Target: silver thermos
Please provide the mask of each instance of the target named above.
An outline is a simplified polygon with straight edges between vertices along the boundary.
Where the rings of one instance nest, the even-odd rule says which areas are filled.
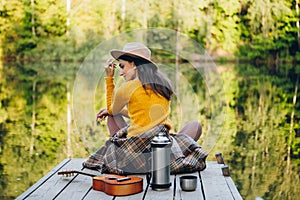
[[[151,154],[152,158],[151,165],[151,171],[152,179],[151,186],[153,190],[168,190],[171,185],[170,178],[170,157],[172,142],[167,136],[166,132],[161,131],[157,133],[156,133],[155,137],[152,139],[151,146]]]

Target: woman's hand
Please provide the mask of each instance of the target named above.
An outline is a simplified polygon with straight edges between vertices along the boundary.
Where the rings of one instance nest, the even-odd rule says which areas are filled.
[[[106,76],[108,77],[112,77],[114,76],[114,72],[117,65],[118,64],[114,63],[114,60],[111,60],[111,59],[107,61],[107,66],[105,68]]]
[[[107,108],[101,108],[99,112],[98,112],[96,116],[96,120],[97,122],[100,121],[100,122],[104,120],[105,120],[105,118],[109,115],[108,112]]]

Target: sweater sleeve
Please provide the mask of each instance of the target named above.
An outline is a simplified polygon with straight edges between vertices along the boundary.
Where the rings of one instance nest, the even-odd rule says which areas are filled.
[[[129,101],[129,97],[127,94],[126,89],[123,89],[125,88],[121,86],[120,88],[115,91],[113,90],[115,89],[114,80],[112,77],[107,77],[105,78],[106,82],[106,91],[107,105],[108,113],[112,115],[123,114],[121,115],[128,116],[128,112],[126,108],[125,107]]]
[[[111,110],[112,103],[114,92],[114,90],[115,86],[113,80],[114,82],[114,78],[112,77],[107,77],[105,78],[106,84],[106,92],[107,108],[109,114],[113,113],[111,112],[112,108]]]

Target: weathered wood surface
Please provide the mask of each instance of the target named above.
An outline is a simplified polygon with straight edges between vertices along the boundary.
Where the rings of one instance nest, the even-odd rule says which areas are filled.
[[[179,178],[183,174],[179,174],[175,176],[171,176],[172,185],[170,189],[166,191],[153,191],[150,186],[146,192],[147,182],[145,176],[139,176],[144,178],[144,191],[140,193],[133,195],[121,197],[115,197],[107,195],[103,192],[92,190],[92,178],[88,176],[77,174],[72,177],[63,177],[56,174],[59,171],[75,170],[80,171],[84,159],[78,158],[75,159],[67,159],[63,161],[52,170],[45,176],[16,199],[37,200],[57,199],[61,200],[70,199],[75,200],[79,199],[90,200],[98,199],[105,200],[110,200],[114,199],[119,200],[139,200],[143,199],[144,194],[146,191],[145,200],[168,200],[172,199],[185,200],[195,200],[193,199],[202,200],[206,199],[209,200],[229,200],[233,199],[238,200],[242,198],[232,180],[231,177],[227,177],[223,176],[221,167],[225,164],[219,164],[216,162],[207,162],[207,168],[199,174],[198,172],[192,174],[198,177],[197,187],[196,191],[190,192],[181,191]],[[97,175],[101,175],[100,173],[92,170],[85,169],[83,171]],[[176,185],[174,184],[174,180],[176,180]],[[173,197],[175,193],[175,199]]]

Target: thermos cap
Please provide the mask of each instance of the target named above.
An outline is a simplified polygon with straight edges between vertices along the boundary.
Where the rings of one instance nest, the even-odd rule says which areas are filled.
[[[155,136],[152,141],[152,143],[165,144],[171,142],[169,138],[167,137],[165,132],[158,132]]]

